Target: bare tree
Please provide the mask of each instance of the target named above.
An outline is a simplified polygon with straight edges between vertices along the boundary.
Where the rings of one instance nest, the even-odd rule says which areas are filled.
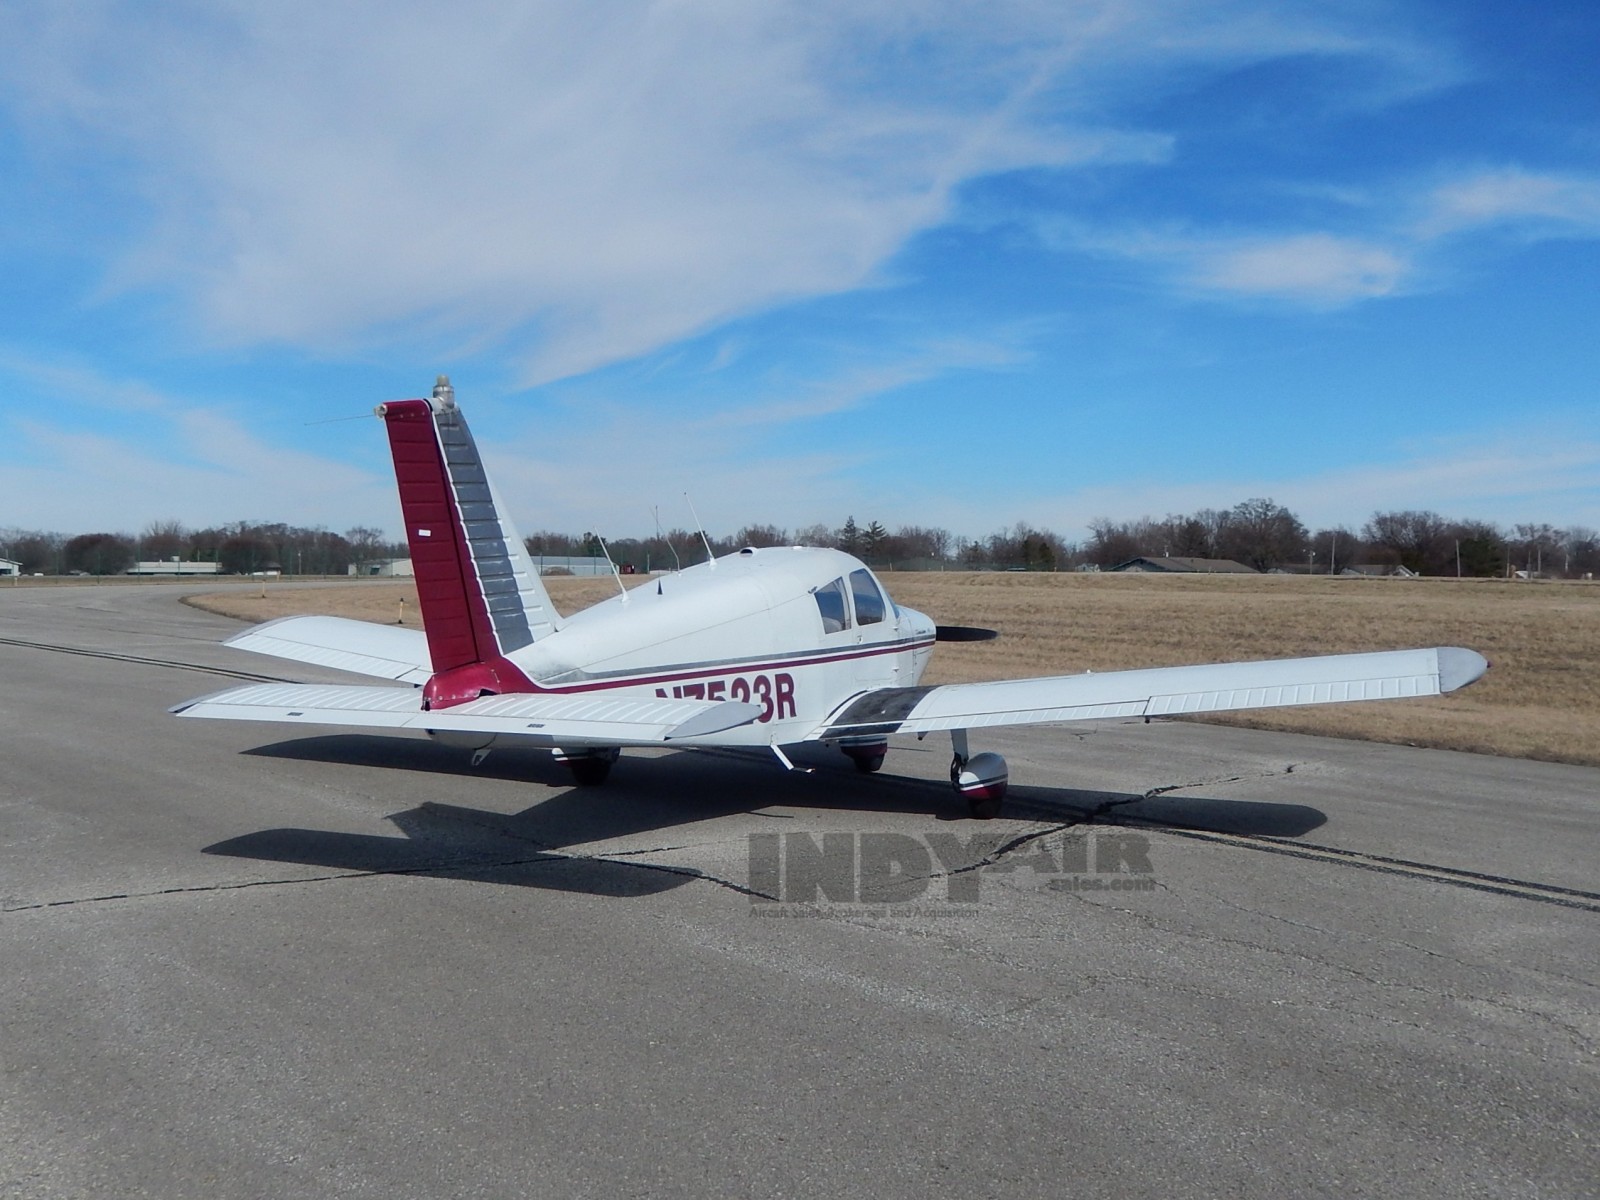
[[[1287,563],[1305,561],[1308,536],[1304,526],[1291,511],[1269,498],[1254,498],[1239,503],[1230,510],[1222,538],[1224,556],[1236,559],[1262,571]]]
[[[1562,535],[1556,528],[1549,524],[1522,523],[1514,527],[1516,543],[1517,561],[1531,574],[1544,572],[1546,558],[1550,558],[1552,567],[1559,557]]]
[[[188,530],[180,521],[174,520],[152,521],[139,536],[139,548],[147,560],[161,560],[187,557],[191,550],[192,540]]]
[[[1330,574],[1336,574],[1352,564],[1363,561],[1363,542],[1354,532],[1343,526],[1319,530],[1310,538],[1310,549],[1314,555],[1313,563],[1316,570],[1324,570]]]
[[[1163,553],[1166,548],[1158,532],[1154,536],[1162,545],[1151,548],[1153,526],[1146,518],[1136,522],[1118,522],[1102,517],[1090,521],[1091,539],[1085,550],[1087,559],[1102,567],[1111,567],[1143,555]]]
[[[382,531],[374,528],[357,526],[347,530],[344,535],[352,560],[359,571],[367,563],[382,557],[384,542]]]
[[[763,525],[758,524],[744,526],[731,539],[740,547],[778,547],[790,545],[786,530],[769,524]]]
[[[131,540],[124,535],[108,533],[81,534],[67,541],[62,550],[66,570],[96,575],[107,575],[120,573],[128,569],[134,562],[134,550]]]
[[[1600,535],[1594,529],[1582,526],[1572,526],[1562,532],[1563,574],[1570,576],[1592,575],[1600,569]]]
[[[1384,548],[1402,565],[1419,573],[1438,574],[1443,572],[1447,562],[1453,563],[1453,547],[1450,543],[1448,522],[1436,512],[1425,510],[1407,510],[1375,513],[1363,528],[1363,539],[1374,546]]]

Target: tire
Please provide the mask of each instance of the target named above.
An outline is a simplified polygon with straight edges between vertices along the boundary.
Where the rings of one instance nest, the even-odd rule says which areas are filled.
[[[581,787],[599,786],[607,780],[612,764],[612,759],[595,756],[590,757],[574,757],[566,760],[566,765],[570,768],[575,783]]]

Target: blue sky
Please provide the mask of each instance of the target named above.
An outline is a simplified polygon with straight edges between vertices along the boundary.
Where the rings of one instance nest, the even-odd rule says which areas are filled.
[[[1600,527],[1600,17],[1591,3],[1254,3],[1248,0],[1009,3],[506,3],[0,2],[0,263],[0,361],[10,393],[0,417],[0,526],[78,530],[255,519],[400,530],[380,426],[356,418],[384,399],[421,394],[446,370],[520,525],[628,535],[688,522],[685,490],[711,529],[876,519],[982,534],[1020,519],[1078,537],[1093,517],[1157,516],[1269,494],[1313,524],[1360,524],[1375,508],[1432,507],[1453,516]]]

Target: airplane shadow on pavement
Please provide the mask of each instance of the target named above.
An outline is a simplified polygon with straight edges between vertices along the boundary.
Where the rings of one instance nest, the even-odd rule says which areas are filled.
[[[625,755],[603,788],[574,788],[566,769],[541,750],[496,750],[480,767],[470,767],[463,751],[416,739],[351,734],[292,739],[244,751],[253,756],[440,775],[459,781],[458,791],[480,784],[512,783],[552,789],[531,806],[512,813],[431,801],[389,816],[400,837],[305,829],[268,829],[205,846],[204,853],[359,872],[424,875],[617,897],[645,896],[680,887],[701,875],[692,868],[619,860],[617,856],[642,853],[632,847],[606,848],[607,858],[563,851],[740,814],[771,820],[775,831],[811,812],[923,814],[941,820],[965,819],[965,807],[941,781],[885,774],[862,776],[828,747],[808,747],[792,756],[812,774],[784,772],[762,752],[685,751],[657,756]],[[1013,785],[1010,795],[1014,815],[1039,820],[1076,820],[1282,838],[1298,837],[1324,824],[1327,816],[1311,806],[1163,794],[1155,796]]]

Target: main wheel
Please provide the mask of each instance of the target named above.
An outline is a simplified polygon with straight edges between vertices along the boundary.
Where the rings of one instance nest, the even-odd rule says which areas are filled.
[[[842,743],[839,749],[850,758],[859,772],[869,774],[877,772],[883,764],[888,748],[887,740],[866,742]]]
[[[951,767],[952,783],[957,793],[967,801],[970,815],[975,819],[986,820],[1000,816],[1008,784],[1008,769],[1002,756],[990,752],[975,755],[964,762],[957,756]]]
[[[598,756],[581,756],[568,758],[565,763],[571,771],[575,782],[578,786],[598,786],[604,783],[607,778],[612,765],[612,759]]]

